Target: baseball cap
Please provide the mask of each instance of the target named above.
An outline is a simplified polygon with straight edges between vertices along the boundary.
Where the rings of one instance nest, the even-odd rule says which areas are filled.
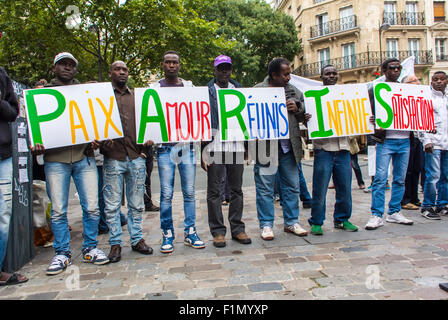
[[[216,67],[221,64],[226,63],[233,65],[232,64],[231,58],[225,55],[220,55],[215,59],[214,63],[214,67]]]
[[[56,55],[54,60],[54,64],[55,66],[57,62],[63,59],[69,59],[75,62],[75,65],[78,66],[78,62],[71,53],[65,52],[63,52]]]

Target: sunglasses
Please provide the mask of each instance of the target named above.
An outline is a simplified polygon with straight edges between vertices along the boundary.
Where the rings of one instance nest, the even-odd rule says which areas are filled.
[[[401,65],[399,66],[388,66],[389,71],[390,70],[394,70],[399,69],[397,70],[402,70],[402,66]]]

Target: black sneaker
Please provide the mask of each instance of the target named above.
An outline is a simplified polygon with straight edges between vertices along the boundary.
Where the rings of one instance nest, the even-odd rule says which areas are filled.
[[[439,207],[435,209],[435,212],[440,215],[448,215],[448,208],[446,207]]]
[[[441,218],[439,214],[435,212],[433,208],[431,207],[427,207],[429,208],[425,208],[421,209],[421,215],[426,218],[428,219],[435,220],[441,220]]]

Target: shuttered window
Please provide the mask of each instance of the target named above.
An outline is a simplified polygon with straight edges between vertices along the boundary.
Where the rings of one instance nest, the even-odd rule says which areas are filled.
[[[435,2],[433,3],[434,7],[434,19],[436,22],[439,21],[445,21],[445,2]]]

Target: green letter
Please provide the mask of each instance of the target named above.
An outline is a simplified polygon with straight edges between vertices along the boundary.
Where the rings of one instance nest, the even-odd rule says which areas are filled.
[[[152,89],[147,89],[143,95],[142,104],[141,117],[138,136],[137,143],[140,144],[144,143],[144,139],[146,128],[148,122],[157,122],[160,124],[162,139],[165,142],[169,141],[166,124],[161,102],[158,94],[156,90]],[[153,97],[157,112],[157,116],[148,116],[148,111],[149,101],[151,97]]]
[[[328,137],[333,135],[333,131],[331,129],[326,131],[325,130],[323,115],[322,110],[322,104],[321,97],[329,93],[329,88],[325,88],[321,90],[310,90],[305,92],[305,97],[313,97],[315,100],[318,125],[319,130],[310,133],[311,138],[323,138]]]
[[[29,91],[25,91],[25,96],[27,108],[27,112],[31,130],[34,145],[38,143],[43,144],[40,127],[40,122],[46,122],[51,121],[57,118],[62,115],[65,110],[66,106],[66,102],[65,98],[62,93],[56,90],[47,88],[37,89]],[[50,95],[56,98],[58,104],[57,108],[54,112],[47,114],[38,116],[38,114],[34,97],[35,95],[45,94]]]
[[[388,84],[384,83],[380,83],[376,85],[374,90],[375,98],[384,109],[386,110],[388,118],[387,118],[386,122],[381,121],[380,119],[376,119],[377,124],[382,128],[389,128],[393,121],[393,117],[394,117],[392,108],[384,101],[380,95],[380,91],[384,89],[389,92],[392,91],[392,90]],[[375,106],[376,108],[376,103]]]
[[[228,123],[227,119],[233,117],[237,117],[238,122],[244,134],[245,140],[249,140],[249,135],[247,131],[247,128],[241,115],[242,110],[246,107],[246,100],[244,95],[240,92],[236,90],[232,90],[218,90],[219,101],[220,105],[221,129],[222,141],[226,141],[227,137],[227,131]],[[237,96],[240,101],[238,107],[230,111],[226,111],[225,96],[227,95],[233,95]]]

